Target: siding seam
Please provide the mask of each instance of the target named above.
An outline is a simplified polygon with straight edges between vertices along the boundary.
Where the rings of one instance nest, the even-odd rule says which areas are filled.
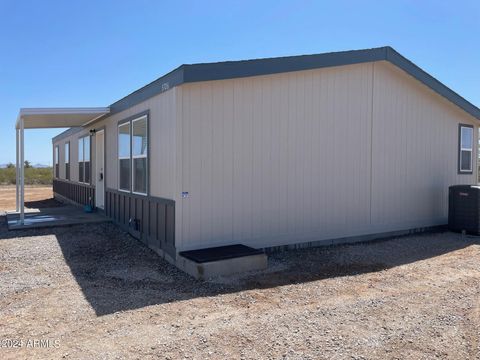
[[[370,224],[372,224],[372,213],[373,181],[373,140],[374,106],[374,94],[375,72],[375,62],[372,63],[371,88],[371,107],[370,122],[371,120],[370,127],[370,183],[369,200]]]

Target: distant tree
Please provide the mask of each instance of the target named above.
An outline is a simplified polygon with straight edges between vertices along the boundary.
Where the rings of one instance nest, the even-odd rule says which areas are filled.
[[[10,162],[10,164],[9,162],[6,166],[6,168],[10,169],[15,168],[15,165],[14,164]]]
[[[31,163],[27,160],[25,160],[24,163],[24,167],[27,168],[32,168],[32,167]]]

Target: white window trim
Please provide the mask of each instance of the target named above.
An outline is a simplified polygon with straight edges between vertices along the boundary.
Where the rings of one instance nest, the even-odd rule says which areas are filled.
[[[80,161],[80,157],[79,159],[80,154],[77,155],[78,160],[77,164],[79,169],[79,162],[83,162],[83,178],[85,181],[85,138],[90,138],[89,134],[84,136],[78,138],[78,142],[82,141],[82,151],[83,149],[82,157],[82,161]],[[78,181],[78,183],[89,185],[92,183],[90,182],[82,181]],[[88,161],[91,166],[91,152]],[[91,151],[91,138],[89,141],[90,153]],[[91,168],[90,166],[90,181],[91,179]],[[78,174],[78,178],[80,178],[80,174]]]
[[[145,196],[147,196],[147,193],[137,192],[133,191],[133,157],[132,159],[132,185],[131,183],[132,187],[132,194],[140,195]],[[148,185],[148,179],[147,181],[147,187]],[[148,173],[148,169],[147,170],[147,175]],[[142,157],[138,157],[136,158],[140,158]],[[148,165],[146,166],[148,167]],[[147,161],[148,163],[148,160]]]
[[[132,178],[131,185],[132,193],[138,195],[147,196],[148,188],[148,175],[149,171],[148,166],[148,141],[149,143],[148,134],[148,120],[146,115],[143,115],[131,121],[131,143],[130,141],[131,147],[131,152],[130,150],[131,156],[131,180]],[[133,125],[136,121],[144,120],[144,118],[147,123],[146,130],[147,146],[145,154],[137,155],[133,155],[133,150],[132,146],[133,142]],[[137,192],[133,191],[134,187],[134,172],[133,159],[140,159],[142,158],[146,158],[147,160],[146,173],[145,175],[147,180],[146,188],[147,186],[147,192],[143,193],[141,192]]]
[[[64,145],[64,160],[65,176],[65,180],[70,181],[71,179],[70,159],[70,143],[68,140]],[[69,175],[67,180],[67,173],[66,169],[67,167],[67,163],[69,166]],[[68,152],[67,150],[68,147]],[[67,160],[68,157],[68,162]]]
[[[66,142],[64,146],[66,147],[64,148],[65,154],[65,164],[69,164],[70,162],[70,147],[69,142]],[[67,154],[68,156],[68,162],[67,159]],[[67,148],[68,146],[68,150],[67,152]]]
[[[123,189],[120,188],[120,160],[130,160],[131,158],[131,140],[129,145],[130,149],[129,152],[130,156],[121,156],[119,155],[120,151],[120,143],[119,139],[120,135],[120,127],[122,127],[126,125],[128,125],[129,129],[129,137],[131,137],[131,122],[127,121],[119,124],[118,123],[117,130],[117,165],[118,169],[117,174],[117,180],[118,184],[117,187],[118,191],[126,193],[130,193],[132,191]],[[130,190],[131,188],[131,180],[130,182]]]
[[[459,156],[459,172],[462,173],[473,173],[473,151],[474,135],[474,131],[473,127],[460,125],[460,140],[459,149],[460,147]],[[469,148],[463,147],[463,130],[467,130],[471,131],[471,142],[472,146]],[[470,155],[470,160],[469,169],[462,169],[462,153],[464,152],[470,152],[471,156]]]
[[[77,143],[77,161],[78,175],[77,173],[79,183],[83,183],[83,181],[80,181],[80,168],[79,164],[84,162],[84,158],[83,160],[84,155],[84,144],[83,137],[79,137]],[[82,151],[80,152],[80,142],[82,145]],[[80,160],[80,155],[81,153],[82,159],[82,160]],[[84,175],[84,171],[83,169],[83,174],[81,175]]]
[[[121,192],[144,196],[148,196],[148,176],[149,172],[148,165],[148,141],[149,143],[148,134],[148,115],[142,115],[138,117],[127,121],[122,122],[117,125],[117,165],[118,169],[117,174],[117,189]],[[133,129],[133,123],[139,121],[145,119],[147,123],[146,131],[147,141],[147,148],[145,154],[137,155],[133,155],[132,143]],[[147,193],[137,192],[133,191],[134,187],[134,174],[133,159],[137,159],[140,158],[147,158],[147,166],[146,170],[147,184]],[[120,189],[120,160],[130,160],[130,190]],[[129,126],[129,138],[130,140],[129,145],[130,147],[129,152],[129,156],[120,156],[120,144],[119,139],[120,131],[120,127],[125,126],[127,123]]]
[[[460,163],[460,172],[465,173],[472,173],[473,171],[473,151],[471,150],[465,149],[461,149],[460,151],[460,155],[459,159]],[[469,169],[462,169],[462,163],[461,161],[463,152],[469,152],[471,153],[470,160]]]
[[[59,153],[59,145],[57,145],[55,146],[54,157],[55,157],[54,162],[55,160],[54,166],[54,170],[55,176],[54,176],[56,179],[60,179],[60,170]],[[57,164],[58,166],[58,172],[57,169]]]
[[[55,165],[59,165],[59,145],[56,145],[55,148]]]
[[[134,187],[134,178],[133,171],[134,173],[133,159],[137,159],[146,158],[147,160],[146,174],[147,180],[147,189],[148,187],[148,161],[147,156],[143,155],[141,156],[132,156],[131,165],[131,177],[132,181],[131,182],[132,194],[142,195],[146,196],[147,194],[147,192],[144,193],[140,192],[133,191]]]

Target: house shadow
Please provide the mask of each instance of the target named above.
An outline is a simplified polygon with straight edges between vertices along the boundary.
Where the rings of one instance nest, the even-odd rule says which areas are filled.
[[[38,200],[32,201],[25,201],[25,207],[31,209],[39,209],[48,208],[61,207],[66,205],[58,201],[53,198],[49,198],[47,199]]]
[[[261,289],[379,271],[435,257],[479,243],[478,238],[445,232],[425,234],[359,244],[296,250],[269,255],[270,269],[233,277],[232,282],[226,277],[217,282],[199,281],[194,279],[167,262],[141,243],[111,223],[94,224],[41,230],[55,235],[65,260],[82,291],[84,296],[98,316],[155,305],[201,297],[212,296],[255,289]],[[36,230],[24,231],[26,237],[30,232]],[[0,232],[0,238],[4,237],[4,232]]]

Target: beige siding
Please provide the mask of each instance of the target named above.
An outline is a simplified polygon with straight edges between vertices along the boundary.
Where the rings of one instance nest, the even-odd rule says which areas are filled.
[[[243,243],[258,247],[359,235],[442,223],[446,221],[446,188],[452,183],[474,183],[474,176],[457,175],[457,152],[458,122],[474,123],[472,118],[401,71],[386,63],[380,62],[266,76],[188,84],[181,86],[181,112],[177,110],[178,121],[177,142],[177,179],[182,191],[189,191],[189,198],[178,199],[176,241],[178,250],[190,249],[232,243]]]
[[[445,223],[448,209],[448,186],[455,184],[475,184],[475,175],[458,175],[458,123],[475,124],[474,119],[394,66],[388,63],[375,64],[373,147],[372,202],[372,223],[389,227],[393,224],[398,228]]]
[[[107,188],[118,189],[117,130],[118,122],[124,119],[148,110],[150,111],[149,133],[150,147],[150,176],[150,194],[154,196],[173,199],[175,191],[174,157],[175,145],[175,89],[172,89],[126,110],[116,114],[96,125],[96,128],[106,124],[106,150]]]
[[[106,187],[117,190],[117,122],[146,110],[150,110],[150,195],[176,200],[176,245],[178,251],[230,243],[242,243],[260,247],[336,238],[420,227],[445,223],[447,214],[447,189],[450,184],[475,183],[475,175],[457,175],[458,123],[476,124],[476,120],[387,61],[265,76],[187,84],[175,88],[95,124],[94,128],[106,127]],[[78,182],[78,138],[89,133],[89,127],[81,132],[60,141],[61,178],[65,177],[63,158],[65,141],[71,141],[71,179]],[[190,193],[184,200],[180,195],[183,190]],[[92,170],[95,150],[92,140]]]
[[[176,89],[172,89],[126,110],[111,116],[73,135],[59,141],[62,145],[66,141],[71,141],[71,177],[73,181],[78,181],[78,139],[88,134],[90,129],[96,129],[105,128],[106,162],[105,166],[106,188],[118,189],[117,130],[118,122],[122,120],[145,111],[150,110],[149,127],[150,152],[149,156],[150,166],[150,195],[164,198],[173,199],[175,191],[175,99]],[[95,168],[95,142],[92,137],[92,151],[91,155],[92,167],[92,175]]]

